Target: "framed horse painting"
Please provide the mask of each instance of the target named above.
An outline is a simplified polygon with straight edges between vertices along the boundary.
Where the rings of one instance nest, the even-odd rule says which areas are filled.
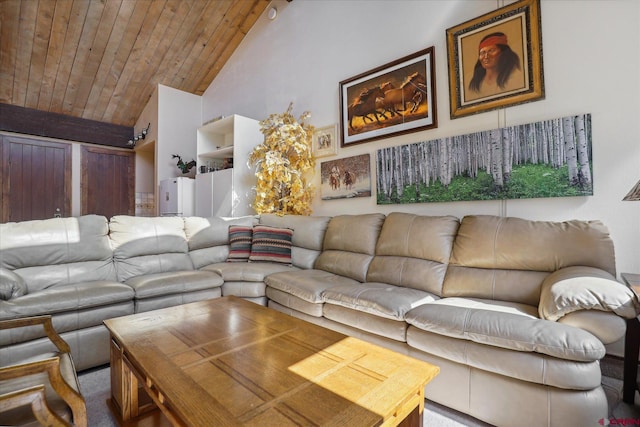
[[[340,82],[340,130],[342,147],[411,132],[437,127],[435,83],[434,48],[430,47]]]

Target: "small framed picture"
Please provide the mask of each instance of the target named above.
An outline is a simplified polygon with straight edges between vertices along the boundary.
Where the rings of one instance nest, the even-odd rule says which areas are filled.
[[[448,51],[448,55],[451,119],[537,100],[544,98],[544,86],[542,56],[542,45],[539,0],[521,0],[446,30]]]
[[[365,154],[344,158],[326,161],[321,163],[321,196],[322,200],[328,200],[346,198],[371,197],[371,185],[370,154]]]
[[[312,152],[316,158],[329,156],[337,154],[338,147],[337,134],[337,124],[315,129],[312,142]]]

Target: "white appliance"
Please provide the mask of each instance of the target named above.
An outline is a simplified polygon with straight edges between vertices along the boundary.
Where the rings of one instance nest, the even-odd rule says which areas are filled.
[[[160,184],[159,204],[161,216],[193,216],[195,209],[195,182],[194,178],[178,177],[161,181]]]

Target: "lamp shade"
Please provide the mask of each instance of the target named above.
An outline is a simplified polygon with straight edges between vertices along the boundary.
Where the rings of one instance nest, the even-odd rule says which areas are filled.
[[[628,193],[623,199],[623,201],[640,201],[640,181],[638,181],[635,185]]]

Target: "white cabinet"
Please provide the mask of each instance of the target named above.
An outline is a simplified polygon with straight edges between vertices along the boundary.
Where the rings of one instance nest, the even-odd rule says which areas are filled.
[[[196,186],[197,190],[196,194],[195,215],[200,217],[221,216],[227,217],[245,215],[246,213],[233,214],[239,210],[238,203],[238,199],[234,198],[233,189],[233,168],[223,170],[204,173],[196,175]]]
[[[215,169],[223,168],[224,159],[232,159],[232,168],[203,173],[199,169],[196,178],[196,216],[239,216],[256,214],[251,205],[253,201],[253,190],[256,184],[254,169],[249,167],[247,162],[251,151],[264,140],[260,130],[258,121],[237,115],[231,115],[204,125],[197,130],[197,164],[203,166],[210,166]]]

